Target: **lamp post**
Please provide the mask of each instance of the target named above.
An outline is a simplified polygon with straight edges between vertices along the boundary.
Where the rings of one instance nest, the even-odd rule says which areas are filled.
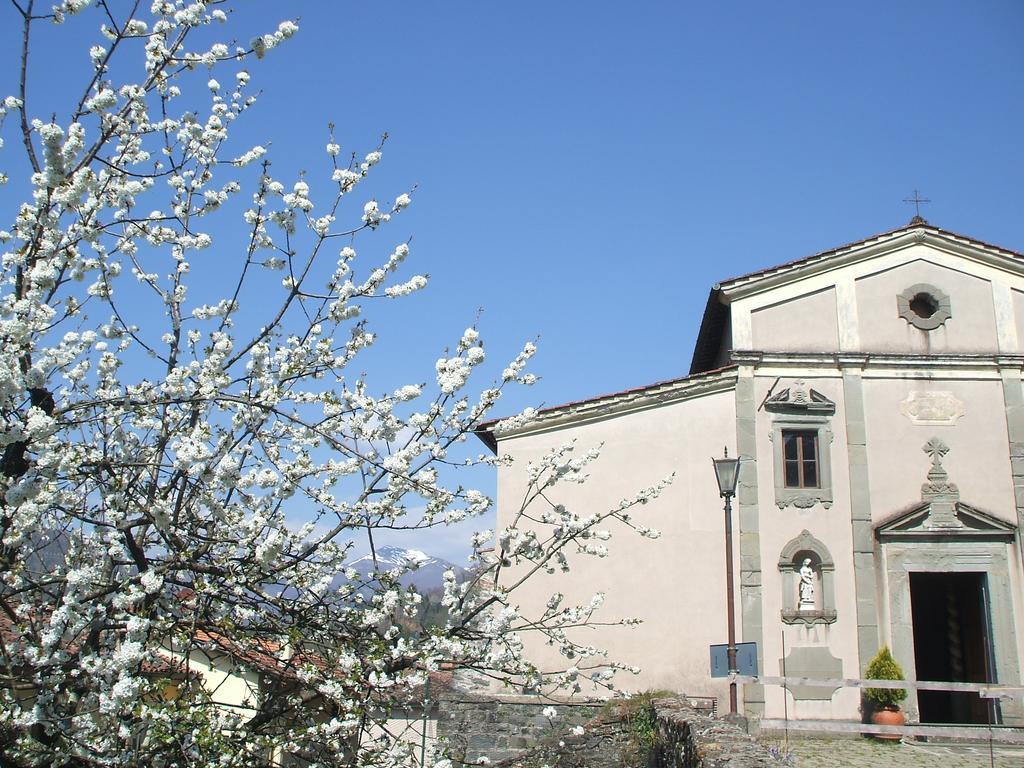
[[[729,695],[730,715],[737,716],[737,693],[735,676],[738,672],[735,627],[732,528],[732,511],[731,502],[736,490],[740,462],[739,458],[729,458],[727,448],[724,448],[724,458],[712,459],[720,494],[724,498],[725,526],[725,546],[728,638],[727,655],[730,677]]]

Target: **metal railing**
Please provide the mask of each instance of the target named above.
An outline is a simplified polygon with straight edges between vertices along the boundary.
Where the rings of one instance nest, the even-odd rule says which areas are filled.
[[[764,718],[759,721],[762,729],[805,731],[825,733],[857,733],[879,735],[920,736],[980,740],[996,743],[1024,745],[1024,729],[1016,727],[988,723],[975,725],[911,723],[900,726],[877,725],[872,723],[858,723],[845,720],[789,719],[787,707],[786,719]],[[742,684],[755,684],[780,686],[787,690],[795,686],[846,688],[875,688],[975,693],[984,699],[1018,699],[1024,696],[1024,687],[985,683],[899,680],[876,680],[853,678],[826,678],[783,676],[752,676],[734,675],[735,682]]]

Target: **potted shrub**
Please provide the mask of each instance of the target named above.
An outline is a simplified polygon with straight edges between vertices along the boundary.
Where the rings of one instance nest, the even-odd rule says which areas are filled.
[[[883,725],[904,725],[905,719],[899,703],[906,698],[908,692],[904,689],[886,688],[866,688],[864,697],[873,704],[873,710],[871,719],[874,724]],[[865,671],[865,678],[871,680],[905,680],[903,671],[895,660],[887,646],[883,646],[868,665]],[[878,734],[875,738],[897,740],[902,737],[896,734]]]

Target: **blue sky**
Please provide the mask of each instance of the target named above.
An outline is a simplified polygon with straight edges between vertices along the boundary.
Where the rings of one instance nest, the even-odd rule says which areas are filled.
[[[595,3],[294,3],[303,33],[267,64],[266,133],[294,145],[333,118],[344,145],[367,145],[382,129],[390,132],[385,174],[397,186],[418,182],[415,207],[400,225],[414,235],[414,252],[434,277],[433,289],[419,298],[442,332],[456,332],[477,306],[485,308],[481,323],[492,353],[511,352],[524,337],[542,336],[537,366],[544,380],[530,395],[551,404],[684,374],[709,287],[719,279],[785,261],[902,225],[914,212],[902,200],[917,188],[934,201],[923,212],[932,223],[1013,248],[1024,249],[1022,108],[1024,92],[1024,6],[1019,3]]]
[[[1018,2],[706,3],[516,2],[372,3],[247,0],[233,14],[239,40],[270,29],[288,15],[299,20],[300,34],[249,69],[263,96],[239,125],[238,144],[270,142],[275,173],[285,181],[305,168],[313,180],[326,177],[326,124],[333,121],[342,151],[368,152],[385,130],[391,135],[370,193],[387,200],[417,184],[412,208],[362,246],[386,253],[396,241],[413,236],[411,269],[431,273],[432,285],[374,323],[383,341],[370,359],[383,390],[430,377],[434,360],[484,308],[479,323],[495,373],[525,340],[540,336],[539,384],[502,402],[502,414],[530,404],[553,404],[685,374],[709,288],[717,280],[789,260],[903,225],[914,212],[903,200],[916,188],[933,201],[921,213],[935,225],[1023,251],[1024,4]],[[32,76],[52,95],[83,71],[98,15],[88,12],[69,37],[40,37]],[[2,83],[8,93],[14,76],[14,14],[4,9]],[[419,547],[454,558],[456,544],[427,542]]]

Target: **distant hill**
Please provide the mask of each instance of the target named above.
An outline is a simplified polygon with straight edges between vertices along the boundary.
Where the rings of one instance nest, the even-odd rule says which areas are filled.
[[[405,570],[400,579],[403,586],[414,586],[421,594],[436,590],[442,586],[445,571],[451,569],[455,572],[457,581],[463,581],[467,575],[466,569],[440,558],[433,557],[419,550],[390,546],[384,546],[376,550],[377,571],[389,571],[397,568]],[[374,570],[374,560],[369,554],[348,563],[366,578],[372,577]]]

